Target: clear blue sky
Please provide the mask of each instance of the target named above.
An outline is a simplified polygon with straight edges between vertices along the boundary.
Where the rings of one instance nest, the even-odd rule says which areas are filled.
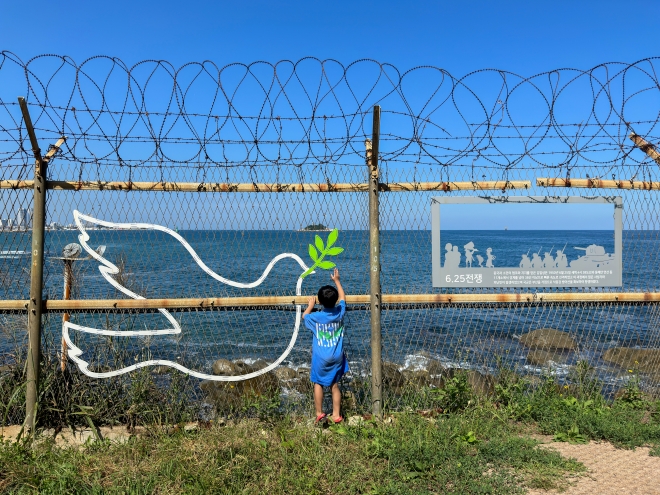
[[[427,64],[443,67],[457,76],[481,68],[499,68],[523,74],[529,74],[560,67],[588,68],[605,61],[632,61],[660,54],[657,24],[649,20],[660,18],[660,2],[656,1],[460,1],[312,1],[224,1],[116,0],[111,2],[85,1],[30,1],[3,0],[0,4],[0,49],[12,51],[24,60],[42,53],[66,54],[78,61],[97,54],[117,56],[129,64],[144,59],[167,59],[176,66],[186,62],[209,59],[220,65],[231,62],[294,60],[310,55],[320,58],[334,58],[344,63],[365,57],[391,63],[401,68]]]

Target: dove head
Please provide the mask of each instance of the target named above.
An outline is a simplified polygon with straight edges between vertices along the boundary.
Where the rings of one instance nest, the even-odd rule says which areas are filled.
[[[321,304],[326,308],[334,308],[339,296],[336,288],[328,285],[327,285],[320,288],[318,292],[318,299]]]

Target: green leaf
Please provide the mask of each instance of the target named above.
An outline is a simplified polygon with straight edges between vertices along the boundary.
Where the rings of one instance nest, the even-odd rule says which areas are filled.
[[[319,261],[318,260],[318,253],[314,246],[311,244],[309,244],[309,255],[311,259],[315,262]]]
[[[323,261],[319,263],[318,262],[318,267],[326,270],[334,268],[336,266],[335,263],[328,261]]]
[[[335,256],[343,252],[344,250],[343,248],[339,247],[332,247],[334,248],[329,248],[327,252],[326,251],[326,255]]]
[[[315,242],[316,248],[320,251],[318,252],[323,252],[325,249],[324,244],[320,236],[316,235],[315,238]]]
[[[338,237],[338,229],[333,229],[329,234],[327,240],[327,248],[329,248],[334,245]]]

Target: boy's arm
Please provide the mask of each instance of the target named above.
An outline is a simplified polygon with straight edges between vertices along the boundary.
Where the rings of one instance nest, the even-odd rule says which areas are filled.
[[[338,292],[338,301],[342,301],[343,299],[345,302],[345,293],[341,284],[340,279],[339,272],[337,268],[335,268],[333,273],[331,276],[331,278],[335,284]]]
[[[313,296],[308,299],[308,305],[304,312],[303,313],[302,317],[304,318],[304,317],[312,312],[314,308],[316,302],[316,298]]]

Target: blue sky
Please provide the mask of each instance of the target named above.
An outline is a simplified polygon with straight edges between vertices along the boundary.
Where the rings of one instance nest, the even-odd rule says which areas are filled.
[[[484,67],[502,69],[526,76],[549,70],[568,67],[586,69],[608,61],[631,62],[660,54],[657,27],[647,19],[660,18],[660,2],[568,1],[500,1],[449,2],[411,1],[254,2],[150,1],[63,1],[55,3],[36,0],[28,3],[6,0],[0,3],[0,49],[13,52],[24,61],[44,53],[71,56],[77,63],[96,55],[118,56],[129,66],[144,59],[164,59],[178,67],[188,62],[210,60],[219,66],[235,62],[247,63],[262,60],[273,63],[283,59],[296,60],[306,56],[335,59],[344,64],[364,58],[390,63],[402,71],[420,65],[441,66],[457,78]],[[589,98],[568,105],[566,119],[579,123],[584,116],[577,114],[579,105],[591,108]],[[16,90],[6,87],[0,91],[13,101]],[[520,110],[533,114],[532,106],[523,104]],[[390,119],[388,130],[396,127]]]
[[[334,58],[345,63],[361,58],[371,58],[394,64],[401,68],[427,64],[443,67],[456,75],[487,67],[494,67],[524,74],[530,74],[558,67],[588,68],[606,61],[633,61],[658,54],[657,26],[648,20],[660,17],[660,2],[650,1],[463,1],[317,1],[224,1],[119,0],[108,2],[63,0],[58,2],[6,0],[0,3],[0,46],[17,54],[24,60],[42,53],[66,54],[78,61],[97,54],[117,56],[129,63],[145,59],[166,59],[177,65],[191,61],[211,60],[219,64],[260,60],[298,59],[310,55],[320,58]]]

